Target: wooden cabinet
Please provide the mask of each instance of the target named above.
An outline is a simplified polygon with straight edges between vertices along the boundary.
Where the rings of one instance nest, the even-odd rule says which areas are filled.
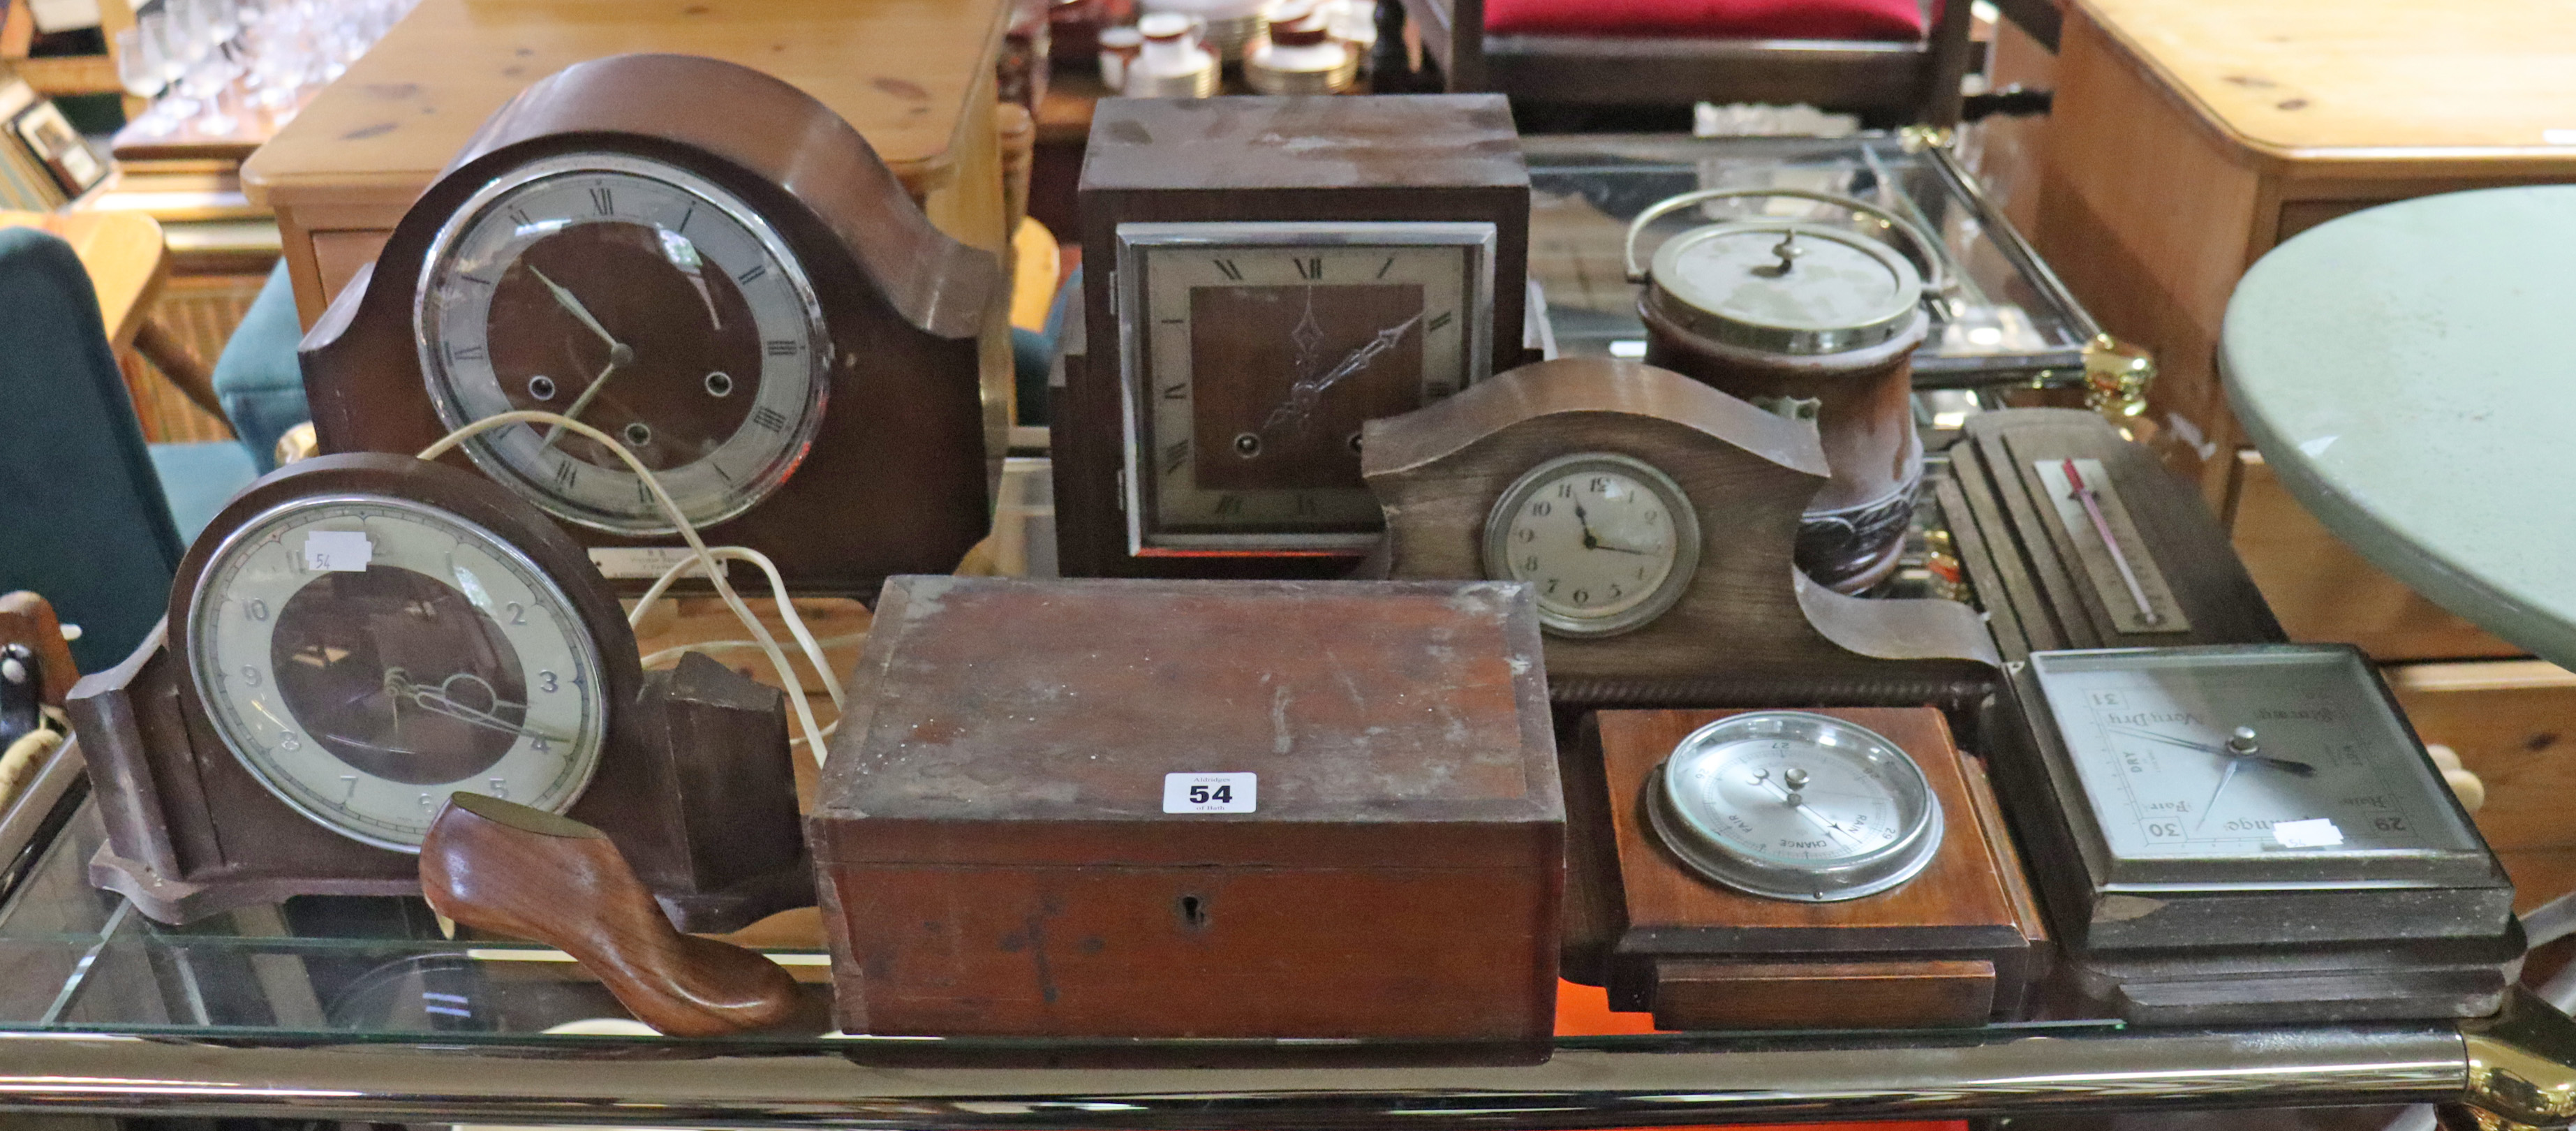
[[[2432,608],[2327,539],[2249,460],[2216,373],[2215,348],[2227,300],[2239,276],[2275,244],[2344,213],[2415,196],[2501,185],[2576,180],[2576,25],[2553,0],[2503,0],[2434,9],[2402,0],[2317,0],[2256,4],[2201,0],[2075,0],[2065,15],[2033,239],[2064,281],[2111,333],[2154,350],[2162,371],[2150,405],[2157,444],[2171,466],[2198,479],[2208,500],[2232,521],[2239,549],[2298,637],[2357,642],[2381,659],[2448,658],[2515,651]],[[2332,559],[2333,589],[2315,590],[2319,559]]]
[[[401,215],[489,116],[526,86],[574,62],[623,52],[672,51],[709,56],[759,68],[802,89],[843,117],[869,141],[939,228],[963,242],[1008,257],[1000,156],[995,130],[995,58],[1008,5],[1000,0],[925,4],[876,0],[425,0],[242,166],[242,183],[250,198],[275,210],[301,319],[308,329],[359,267],[371,262]],[[996,306],[982,348],[987,409],[1007,409],[1011,374],[1005,311]]]

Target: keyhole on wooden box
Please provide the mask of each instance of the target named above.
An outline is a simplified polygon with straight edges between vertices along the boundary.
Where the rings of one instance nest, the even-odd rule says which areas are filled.
[[[1209,920],[1205,900],[1195,895],[1182,895],[1178,901],[1178,912],[1183,923],[1193,929],[1205,928]]]

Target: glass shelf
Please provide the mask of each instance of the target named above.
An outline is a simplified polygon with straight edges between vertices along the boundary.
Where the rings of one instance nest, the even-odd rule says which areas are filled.
[[[1532,185],[1530,275],[1544,296],[1558,355],[1642,357],[1645,332],[1635,307],[1641,288],[1625,281],[1622,247],[1629,221],[1662,199],[1701,189],[1797,188],[1858,198],[1900,214],[1937,237],[1951,284],[1932,301],[1933,330],[1913,360],[1917,388],[1927,389],[2081,382],[2081,350],[2099,328],[1947,152],[1886,133],[1840,138],[1724,138],[1536,136],[1523,139]],[[1659,241],[1692,226],[1742,216],[1831,219],[1833,206],[1792,198],[1713,201],[1657,221],[1641,242],[1641,257],[1649,257]]]
[[[1115,1041],[900,1038],[844,1035],[830,1030],[826,956],[808,948],[771,950],[806,989],[801,1014],[772,1032],[698,1041],[645,1035],[597,983],[557,952],[519,942],[450,938],[417,898],[310,897],[234,911],[177,929],[151,922],[85,876],[104,831],[80,785],[59,810],[67,816],[0,904],[0,1110],[414,1122],[971,1129],[1187,1128],[1205,1131],[1396,1125],[1514,1129],[1949,1118],[2046,1112],[2458,1102],[2512,1114],[2513,1096],[2576,1096],[2576,1024],[2525,997],[2485,1028],[2516,1034],[2506,1045],[2449,1022],[2163,1030],[2084,1020],[1893,1031],[1561,1035],[1548,1048],[1496,1050],[1366,1041]],[[2480,1062],[2562,1075],[2498,1090],[2478,1086]]]

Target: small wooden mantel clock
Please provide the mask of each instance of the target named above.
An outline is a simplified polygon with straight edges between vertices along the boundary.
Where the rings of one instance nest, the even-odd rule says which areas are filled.
[[[739,65],[689,55],[624,55],[578,64],[533,85],[493,116],[398,224],[378,259],[333,300],[301,350],[321,450],[415,453],[461,425],[510,410],[554,411],[600,428],[642,460],[710,542],[763,550],[799,591],[871,595],[887,574],[948,571],[988,528],[975,336],[1003,283],[993,258],[935,230],[863,138],[817,101],[782,81]],[[611,576],[651,578],[674,561],[675,529],[617,454],[585,438],[522,423],[471,438],[453,462],[478,469],[563,522]]]
[[[534,507],[477,474],[401,455],[354,453],[309,458],[262,478],[226,505],[179,563],[165,624],[120,665],[79,681],[68,702],[108,836],[90,869],[93,882],[126,895],[150,918],[174,923],[296,895],[418,894],[420,844],[452,792],[477,792],[575,818],[607,832],[682,930],[728,930],[815,898],[798,824],[782,697],[698,654],[671,670],[644,672],[620,605],[566,534]]]
[[[1529,187],[1508,105],[1499,95],[1356,98],[1283,97],[1104,101],[1095,119],[1081,185],[1087,349],[1081,364],[1069,363],[1052,430],[1059,565],[1066,576],[1195,577],[1339,577],[1377,542],[1382,516],[1359,470],[1362,423],[1443,399],[1518,361],[1522,349]]]
[[[1967,704],[1991,689],[1997,660],[1993,642],[1974,610],[1955,601],[1854,599],[1808,581],[1793,565],[1793,546],[1805,504],[1827,478],[1815,427],[1772,414],[1679,374],[1633,362],[1578,357],[1524,366],[1413,413],[1367,425],[1362,472],[1384,506],[1389,577],[1516,580],[1531,584],[1544,633],[1552,699],[1577,706],[1751,706],[1802,702]]]

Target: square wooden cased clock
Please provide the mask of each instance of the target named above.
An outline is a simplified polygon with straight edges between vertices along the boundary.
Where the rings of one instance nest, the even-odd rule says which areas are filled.
[[[1529,183],[1507,104],[1498,96],[1106,100],[1096,114],[1081,185],[1087,353],[1069,365],[1053,431],[1060,566],[1067,576],[1308,577],[1342,575],[1378,541],[1382,515],[1359,469],[1361,425],[1451,395],[1521,357]]]

